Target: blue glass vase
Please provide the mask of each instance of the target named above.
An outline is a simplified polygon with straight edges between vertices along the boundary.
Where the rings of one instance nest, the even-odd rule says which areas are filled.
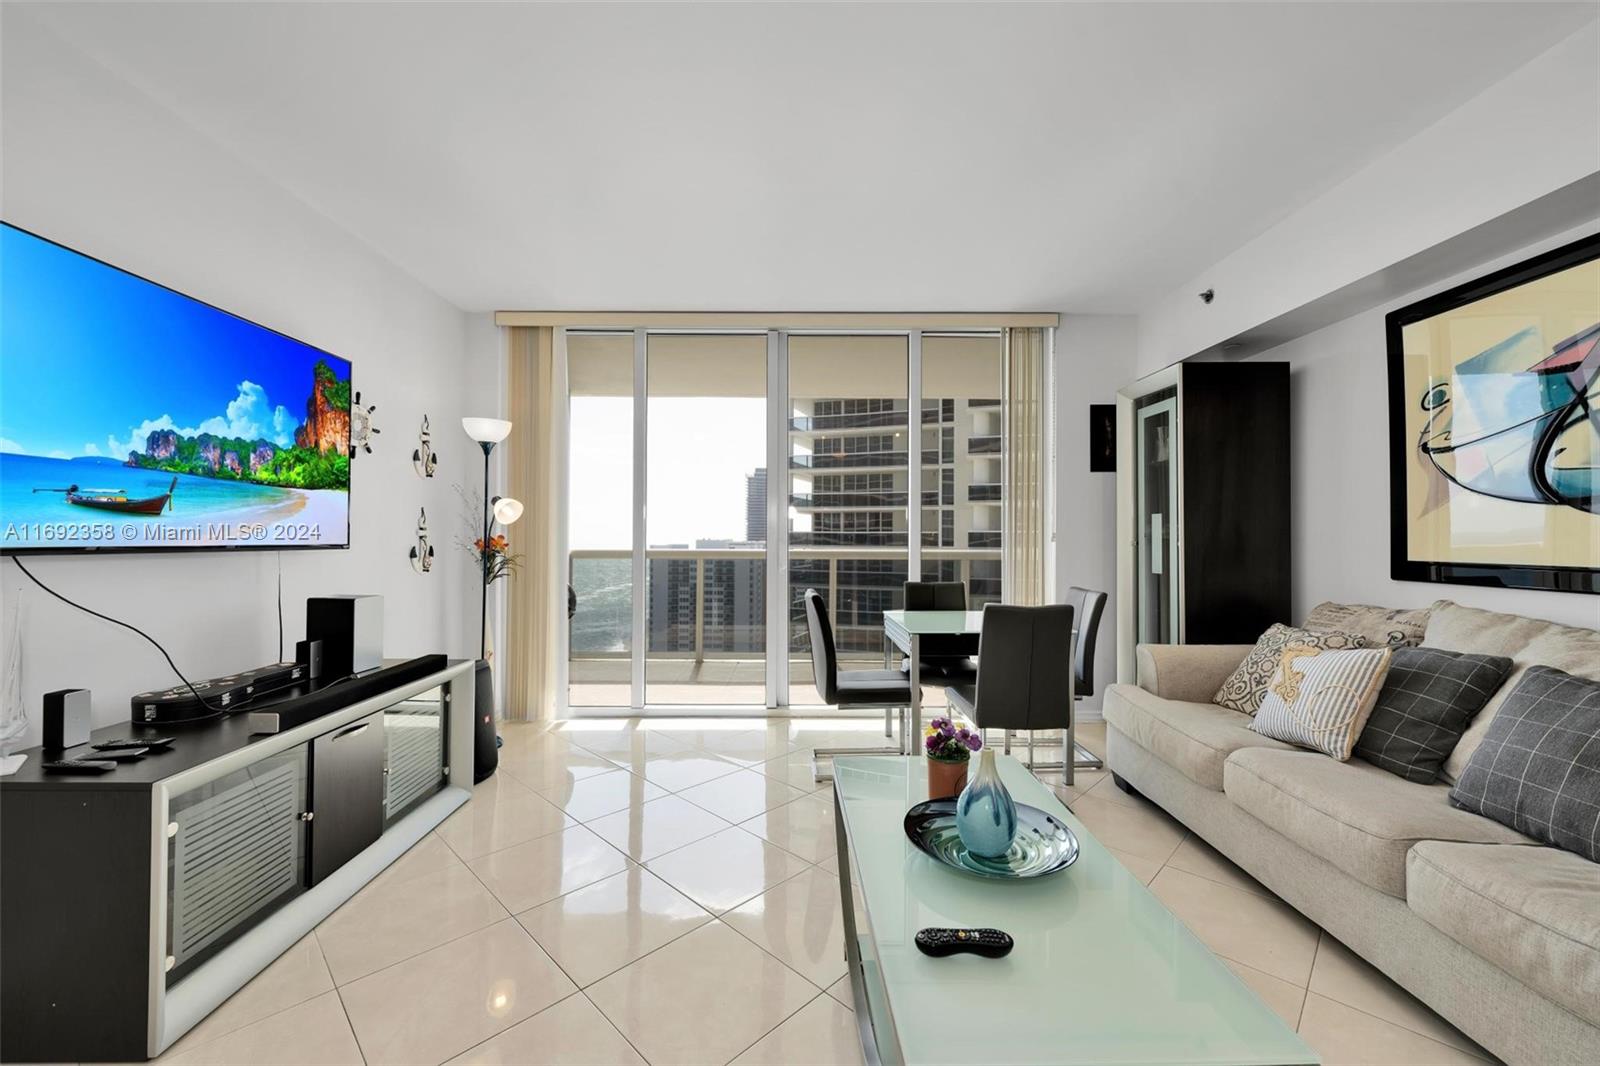
[[[956,806],[956,827],[961,840],[969,853],[980,858],[999,859],[1007,853],[1017,834],[1018,824],[1015,802],[999,777],[993,750],[986,748],[981,752],[979,765],[958,798]]]

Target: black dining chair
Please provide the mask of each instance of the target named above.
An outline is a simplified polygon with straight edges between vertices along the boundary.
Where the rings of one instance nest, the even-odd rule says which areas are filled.
[[[1071,727],[1065,731],[1059,744],[1065,752],[1069,744],[1074,754],[1073,769],[1099,770],[1103,768],[1103,760],[1075,740],[1076,718],[1076,703],[1094,694],[1094,670],[1098,631],[1107,599],[1106,593],[1074,586],[1068,589],[1066,602],[1074,608],[1077,630],[1073,659],[1075,679]],[[1066,770],[1063,761],[1034,763],[1032,768],[1038,770]],[[1005,747],[1009,751],[1009,735]],[[1048,741],[1052,746],[1058,742]]]
[[[952,710],[967,715],[979,728],[1028,732],[1029,766],[1033,767],[1034,733],[1045,730],[1064,730],[1071,744],[1073,663],[1060,650],[1072,640],[1074,608],[1068,604],[1029,607],[988,603],[984,611],[976,682],[951,684],[945,691]]]
[[[934,684],[975,680],[975,667],[970,658],[978,653],[979,639],[977,634],[939,634],[921,637],[920,645],[921,671],[925,680]],[[967,587],[960,581],[934,581],[930,582],[905,582],[903,596],[905,610],[936,610],[965,611],[967,607]],[[899,664],[902,671],[909,671],[909,658],[904,656]]]
[[[1074,657],[1075,673],[1074,700],[1083,700],[1095,693],[1094,672],[1098,631],[1108,596],[1105,592],[1073,586],[1068,589],[1067,602],[1074,607],[1078,630]],[[1074,743],[1075,767],[1098,770],[1103,768],[1103,761],[1081,745]],[[1076,719],[1076,707],[1072,715]]]
[[[893,724],[898,710],[903,739],[906,735],[911,696],[911,678],[899,670],[840,670],[835,642],[826,604],[822,596],[814,589],[807,589],[803,595],[807,621],[814,682],[818,693],[826,705],[842,708],[884,708],[886,735],[893,735]],[[901,754],[901,747],[876,747],[872,748],[819,748],[813,750],[813,772],[815,780],[827,779],[817,768],[817,760],[838,755]]]

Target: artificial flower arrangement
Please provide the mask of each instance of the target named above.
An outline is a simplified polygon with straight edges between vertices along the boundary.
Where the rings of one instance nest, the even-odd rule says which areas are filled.
[[[958,725],[951,717],[939,717],[931,720],[925,731],[924,744],[927,760],[929,799],[937,799],[958,795],[965,786],[969,759],[984,746],[980,732],[965,725]]]
[[[508,575],[515,569],[520,557],[511,553],[506,536],[502,534],[493,534],[489,540],[486,552],[482,537],[473,540],[470,552],[478,559],[483,572],[484,582],[487,586]]]
[[[929,758],[950,762],[967,762],[972,754],[982,749],[983,743],[980,733],[963,725],[957,725],[952,718],[939,717],[931,720],[925,731],[924,747]]]

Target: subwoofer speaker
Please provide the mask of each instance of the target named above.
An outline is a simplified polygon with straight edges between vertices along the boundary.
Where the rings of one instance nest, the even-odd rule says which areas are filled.
[[[474,783],[481,782],[494,773],[498,764],[497,734],[494,713],[493,672],[486,660],[477,660],[475,671],[474,731]]]
[[[337,595],[307,598],[306,635],[307,641],[321,641],[321,674],[336,679],[373,670],[383,665],[383,598],[377,595]]]

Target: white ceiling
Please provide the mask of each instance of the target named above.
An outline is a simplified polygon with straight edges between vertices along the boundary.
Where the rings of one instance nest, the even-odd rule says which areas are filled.
[[[906,5],[143,4],[7,6],[7,15],[43,25],[146,92],[461,308],[1128,311],[1183,281],[1596,16],[1593,3]]]

